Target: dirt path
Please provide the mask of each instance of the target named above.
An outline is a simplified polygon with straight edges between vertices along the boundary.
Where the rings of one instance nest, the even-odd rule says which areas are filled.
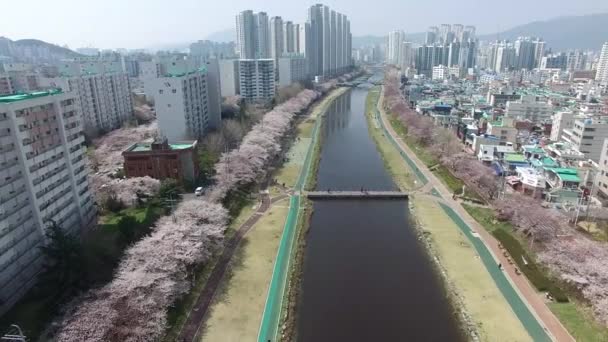
[[[454,210],[462,219],[472,229],[478,234],[481,240],[491,251],[497,264],[507,265],[504,269],[505,274],[520,296],[533,314],[553,340],[558,341],[575,341],[575,340],[550,310],[546,304],[543,296],[536,291],[528,281],[525,276],[516,274],[514,267],[509,264],[501,249],[498,246],[498,241],[473,218],[466,211],[456,200],[452,199],[452,194],[446,187],[425,165],[407,145],[403,141],[394,130],[389,121],[388,121],[381,105],[383,103],[384,89],[382,89],[378,106],[378,110],[382,113],[381,118],[388,132],[397,142],[399,146],[414,162],[429,181],[422,189],[435,188],[443,197],[440,201],[436,196],[434,199],[444,203]],[[433,196],[428,196],[428,198],[433,198]]]
[[[271,199],[268,194],[264,194],[262,198],[262,202],[260,206],[239,228],[233,237],[227,242],[221,255],[204,287],[199,296],[185,323],[182,328],[177,341],[182,342],[189,341],[196,341],[199,333],[199,330],[225,273],[232,258],[241,240],[246,234],[268,210],[273,203],[288,198],[288,194],[281,194]]]

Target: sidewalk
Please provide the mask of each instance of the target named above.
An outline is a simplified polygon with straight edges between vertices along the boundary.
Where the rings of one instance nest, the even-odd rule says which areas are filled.
[[[459,224],[468,226],[474,236],[478,238],[491,253],[495,264],[509,265],[498,246],[497,240],[474,220],[458,202],[452,199],[452,194],[442,182],[425,166],[396,133],[388,120],[381,105],[384,98],[384,87],[382,89],[377,107],[381,114],[381,119],[385,129],[397,143],[400,149],[406,153],[415,166],[424,176],[432,186],[434,190],[440,194],[442,198],[439,202],[444,205],[447,213]],[[505,267],[502,272],[531,313],[551,339],[557,341],[574,341],[574,339],[546,305],[543,298],[532,286],[523,275],[517,275],[513,267]],[[528,328],[534,330],[533,324],[521,321]],[[496,274],[492,274],[500,288],[501,287]],[[520,318],[521,311],[513,307]],[[515,304],[507,296],[510,303]],[[454,215],[450,215],[451,210]]]

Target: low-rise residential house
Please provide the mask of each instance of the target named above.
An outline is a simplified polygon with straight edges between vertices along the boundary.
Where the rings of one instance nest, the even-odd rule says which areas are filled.
[[[485,134],[483,135],[470,135],[466,137],[465,143],[474,153],[476,156],[479,152],[481,144],[482,145],[510,146],[513,147],[513,143],[511,142],[504,141],[497,137],[492,135]]]
[[[552,126],[551,133],[550,137],[551,141],[560,141],[562,137],[562,134],[565,129],[572,129],[574,124],[575,114],[570,111],[562,111],[554,114],[552,118]]]
[[[528,119],[536,123],[543,122],[547,120],[550,120],[553,113],[553,106],[540,98],[540,97],[532,95],[525,95],[518,101],[508,101],[506,104],[506,112],[505,116],[508,117],[520,120]]]
[[[595,182],[595,189],[592,195],[594,195],[604,206],[608,206],[608,139],[605,139],[602,150],[600,161],[598,165],[598,171]]]
[[[142,177],[147,176],[161,180],[168,178],[176,179],[183,184],[185,181],[191,183],[195,181],[199,174],[199,167],[197,149],[197,141],[185,141],[168,144],[167,140],[160,140],[152,143],[135,143],[125,150],[122,154],[124,158],[124,169],[126,177]]]
[[[531,167],[516,167],[515,171],[520,182],[521,186],[521,191],[525,194],[538,198],[542,197],[544,191],[546,186],[545,178],[543,172],[535,168]]]
[[[573,147],[571,143],[565,142],[558,142],[547,145],[545,148],[549,155],[550,156],[562,162],[568,163],[586,159],[584,154]]]
[[[526,158],[529,159],[540,159],[545,157],[546,153],[543,148],[540,147],[536,145],[528,145],[526,146],[522,146],[522,149]]]
[[[514,153],[515,152],[512,146],[490,145],[480,145],[480,149],[478,155],[478,159],[481,161],[490,163],[494,161],[498,161],[499,162],[503,160],[506,154]]]
[[[547,184],[552,188],[559,188],[578,189],[581,183],[581,180],[576,169],[572,168],[544,168],[547,181]]]
[[[541,170],[546,167],[552,168],[557,167],[559,167],[559,164],[553,158],[549,157],[542,157],[544,158],[535,159],[531,159],[530,162],[531,166],[537,169],[537,170]]]
[[[529,163],[527,159],[523,154],[517,153],[509,153],[504,156],[503,162],[505,170],[509,172],[509,173],[513,173],[516,169],[518,167],[524,167],[529,166]]]
[[[517,136],[518,130],[512,125],[513,121],[506,118],[502,118],[504,119],[500,121],[488,122],[487,127],[486,133],[495,136],[499,138],[501,142],[509,142],[515,144],[517,141]]]
[[[544,173],[546,180],[547,190],[548,190],[546,198],[548,202],[572,203],[572,204],[576,203],[582,194],[582,192],[579,188],[581,184],[581,180],[576,169],[570,168],[546,168]]]

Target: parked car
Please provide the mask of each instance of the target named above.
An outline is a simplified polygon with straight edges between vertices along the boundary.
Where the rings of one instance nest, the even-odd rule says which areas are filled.
[[[195,196],[201,196],[203,192],[203,187],[197,187],[195,190]]]

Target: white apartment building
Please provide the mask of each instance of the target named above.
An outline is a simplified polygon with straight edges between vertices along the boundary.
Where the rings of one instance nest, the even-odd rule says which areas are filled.
[[[552,118],[552,123],[550,139],[552,141],[557,141],[561,140],[564,129],[572,129],[574,124],[575,114],[569,111],[562,111],[554,114]]]
[[[518,131],[513,125],[513,120],[508,118],[503,118],[503,120],[498,122],[488,122],[486,133],[494,136],[498,138],[500,143],[507,144],[507,143],[516,144],[517,142],[517,135]]]
[[[350,22],[347,16],[336,12],[321,4],[312,5],[308,10],[308,18],[307,22],[310,28],[310,39],[307,48],[306,56],[309,60],[309,72],[311,77],[320,76],[326,77],[341,74],[348,71],[352,65],[352,35],[350,29]]]
[[[210,81],[207,68],[194,69],[187,61],[175,61],[167,65],[167,74],[151,81],[151,87],[154,91],[155,105],[160,132],[171,142],[187,140],[194,140],[202,138],[205,132],[221,121],[221,113],[214,103],[220,99],[211,99],[211,95],[219,96],[218,92],[208,91],[211,86],[220,87],[214,82]]]
[[[596,178],[596,184],[595,184],[597,191],[597,197],[604,203],[608,203],[608,139],[605,139],[602,146],[601,154],[599,162],[599,169]]]
[[[279,86],[288,86],[294,83],[299,82],[305,81],[307,78],[307,61],[305,57],[300,55],[292,55],[294,56],[283,57],[279,59]]]
[[[608,42],[605,42],[602,47],[597,66],[596,81],[601,85],[608,88]]]
[[[272,100],[275,95],[275,74],[274,59],[241,59],[239,62],[239,93],[246,101],[255,102],[267,102]]]
[[[540,101],[538,97],[533,95],[525,95],[518,101],[508,101],[506,104],[506,110],[505,117],[512,118],[518,120],[529,120],[535,123],[548,122],[553,114],[553,106],[546,102]]]
[[[221,95],[225,97],[230,96],[234,96],[239,94],[239,77],[238,68],[239,66],[238,59],[225,59],[223,60],[219,60],[220,85],[220,89]]]
[[[583,119],[576,119],[572,129],[564,129],[562,133],[562,139],[572,144],[574,148],[584,154],[586,158],[594,161],[599,162],[604,141],[608,136],[608,120],[604,118],[587,118]]]
[[[71,233],[77,233],[92,222],[95,212],[88,183],[88,173],[84,143],[83,127],[76,94],[52,90],[43,92],[6,96],[0,96],[0,313],[4,312],[20,298],[33,284],[42,264],[40,248],[45,242],[45,230],[52,222]]]
[[[107,132],[121,127],[125,121],[126,122],[133,118],[133,107],[128,76],[124,71],[121,63],[117,61],[96,60],[98,61],[81,61],[65,62],[60,65],[60,78],[43,80],[52,87],[60,87],[67,91],[72,91],[78,96],[77,101],[83,117],[85,130],[93,132]]]
[[[399,30],[389,32],[387,42],[386,60],[388,63],[397,65],[400,60],[401,50],[401,46],[405,39],[405,32]]]
[[[460,74],[460,68],[456,66],[452,67],[442,66],[444,65],[441,65],[433,67],[432,76],[432,80],[445,80],[453,78],[451,77],[459,78]]]
[[[0,94],[11,94],[19,92],[27,92],[34,91],[39,89],[39,75],[35,73],[32,65],[23,63],[5,63],[0,66]]]

